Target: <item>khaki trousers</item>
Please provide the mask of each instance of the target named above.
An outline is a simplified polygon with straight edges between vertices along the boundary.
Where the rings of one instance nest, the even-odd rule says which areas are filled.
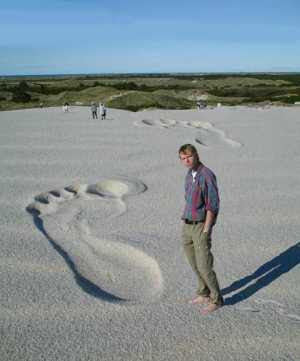
[[[183,227],[182,237],[184,250],[187,258],[198,279],[198,285],[197,294],[203,296],[210,297],[212,303],[218,304],[224,304],[216,274],[213,269],[213,256],[211,252],[211,234],[203,233],[204,223],[201,223],[196,224],[184,224]]]

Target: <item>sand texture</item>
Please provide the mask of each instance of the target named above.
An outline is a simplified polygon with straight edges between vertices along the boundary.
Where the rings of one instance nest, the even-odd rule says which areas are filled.
[[[225,107],[201,110],[148,110],[135,113],[108,108],[107,120],[92,120],[88,107],[72,107],[69,113],[63,113],[61,107],[0,112],[0,196],[1,201],[0,230],[1,251],[0,276],[0,349],[1,361],[23,360],[27,361],[134,361],[138,360],[179,361],[260,360],[297,361],[300,357],[300,107],[271,107],[267,108]],[[213,233],[213,250],[216,270],[225,300],[225,307],[209,315],[201,315],[199,306],[187,304],[195,294],[196,279],[185,258],[181,244],[181,215],[184,204],[183,187],[186,170],[178,160],[177,149],[186,142],[197,145],[202,162],[216,173],[221,196],[221,212]]]

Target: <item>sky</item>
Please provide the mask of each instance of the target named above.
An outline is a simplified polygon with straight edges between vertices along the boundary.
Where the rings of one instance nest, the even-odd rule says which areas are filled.
[[[0,9],[0,75],[70,74],[112,73],[211,72],[255,72],[300,71],[300,0],[189,0],[147,0],[25,0],[1,0]]]

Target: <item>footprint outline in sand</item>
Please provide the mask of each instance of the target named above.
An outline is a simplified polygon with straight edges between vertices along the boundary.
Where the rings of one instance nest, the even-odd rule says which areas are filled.
[[[271,299],[267,299],[257,298],[258,299],[254,299],[255,306],[247,305],[234,307],[238,311],[246,312],[250,312],[254,313],[261,312],[265,307],[270,308],[275,312],[281,316],[291,320],[293,321],[300,322],[300,316],[294,313],[290,313],[289,310],[287,310],[283,304],[277,301]]]
[[[151,126],[168,129],[169,128],[175,127],[178,123],[178,121],[174,120],[159,118],[159,120],[147,119],[143,119],[140,121],[138,121],[134,122],[134,125],[137,126]]]
[[[243,144],[239,142],[228,137],[224,131],[216,127],[212,123],[205,121],[179,121],[170,119],[166,119],[160,118],[159,120],[147,119],[143,119],[140,121],[133,122],[135,126],[142,126],[149,127],[149,126],[169,129],[170,128],[180,126],[192,128],[197,129],[198,133],[195,139],[196,142],[203,146],[208,147],[211,145],[209,144],[215,142],[214,138],[216,138],[217,142],[220,141],[233,148],[239,148],[243,146]]]
[[[281,303],[277,301],[270,299],[266,299],[258,298],[253,301],[258,305],[259,305],[263,306],[266,305],[273,308],[275,312],[284,317],[294,321],[300,321],[300,316],[296,314],[292,313],[285,309],[285,306]]]
[[[232,139],[228,137],[224,131],[216,127],[211,123],[209,122],[205,122],[198,121],[194,122],[189,122],[191,127],[200,128],[201,133],[196,137],[195,141],[201,144],[205,144],[206,146],[205,141],[208,137],[209,134],[215,135],[222,141],[233,148],[238,148],[242,146],[242,143],[239,142]],[[202,137],[204,138],[202,141]]]
[[[34,202],[30,203],[25,209],[34,216],[34,222],[54,247],[66,260],[73,272],[78,283],[84,290],[110,302],[122,301],[133,302],[150,302],[158,298],[163,290],[163,278],[157,261],[142,251],[126,243],[97,238],[93,233],[89,225],[88,219],[84,218],[84,207],[89,207],[89,201],[97,202],[97,208],[108,204],[113,210],[111,217],[119,217],[127,211],[126,198],[146,191],[147,187],[143,182],[123,177],[111,179],[105,179],[92,185],[77,184],[39,194],[34,197]]]

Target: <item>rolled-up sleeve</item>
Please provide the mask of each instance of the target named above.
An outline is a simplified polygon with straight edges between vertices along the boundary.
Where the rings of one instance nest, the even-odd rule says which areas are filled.
[[[205,180],[204,192],[205,208],[206,211],[210,211],[216,215],[218,214],[219,210],[220,203],[218,189],[216,177],[213,174],[207,173],[204,178]]]

